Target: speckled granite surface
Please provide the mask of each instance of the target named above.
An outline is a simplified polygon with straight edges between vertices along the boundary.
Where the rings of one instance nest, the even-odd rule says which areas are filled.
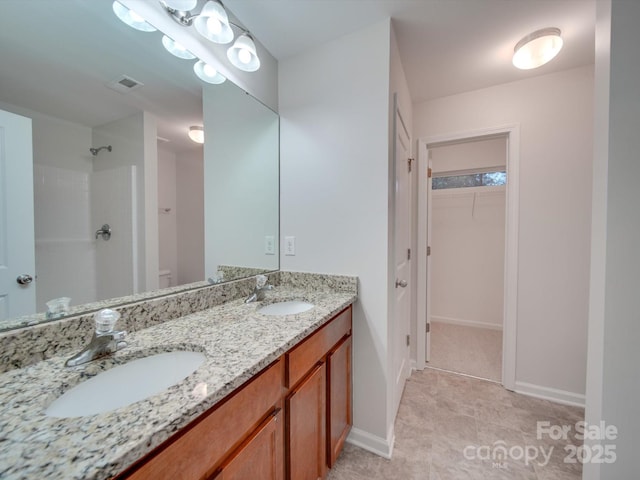
[[[21,369],[15,369],[0,375],[0,478],[7,479],[104,479],[119,472],[183,427],[273,361],[356,299],[356,289],[331,290],[326,279],[319,278],[313,288],[293,288],[285,283],[269,292],[265,303],[244,304],[242,298],[174,320],[151,326],[127,335],[128,347],[111,357],[73,368],[64,368],[65,356],[56,356]],[[171,350],[202,351],[206,356],[206,362],[185,380],[157,395],[123,408],[101,414],[73,419],[58,419],[45,416],[44,409],[55,398],[84,379],[131,359]],[[292,299],[306,300],[316,307],[302,314],[286,316],[266,316],[256,312],[262,304]]]

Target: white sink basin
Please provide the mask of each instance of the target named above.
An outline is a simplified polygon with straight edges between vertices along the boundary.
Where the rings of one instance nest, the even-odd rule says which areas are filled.
[[[302,313],[314,308],[314,305],[310,303],[296,300],[297,301],[289,301],[273,303],[260,308],[256,312],[267,315],[290,315]]]
[[[62,418],[78,417],[102,413],[126,406],[156,394],[181,381],[197,369],[205,361],[205,355],[197,352],[175,351],[154,355],[134,360],[101,373],[96,376],[77,385],[52,402],[45,412],[47,416]]]

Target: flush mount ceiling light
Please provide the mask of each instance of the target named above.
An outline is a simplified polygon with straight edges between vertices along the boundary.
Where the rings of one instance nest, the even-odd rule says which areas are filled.
[[[197,57],[190,52],[183,46],[166,35],[164,35],[162,39],[162,43],[166,50],[173,55],[179,58],[184,59],[191,60]]]
[[[194,64],[194,71],[197,76],[203,81],[207,83],[216,84],[221,84],[225,82],[226,78],[215,69],[215,68],[201,60],[200,60]]]
[[[260,67],[260,61],[256,53],[256,48],[252,38],[249,34],[245,33],[237,38],[233,46],[230,47],[227,52],[227,57],[233,65],[241,70],[248,72],[252,72],[258,70]]]
[[[154,32],[156,31],[155,27],[148,22],[134,11],[126,7],[116,0],[113,4],[113,13],[115,13],[118,18],[131,27],[142,32]]]
[[[205,143],[204,142],[204,130],[202,126],[190,126],[189,129],[188,135],[190,139],[196,143],[201,144]]]
[[[512,61],[515,67],[526,70],[539,67],[547,63],[557,55],[563,46],[563,42],[560,29],[556,28],[546,28],[534,32],[524,37],[516,44]]]

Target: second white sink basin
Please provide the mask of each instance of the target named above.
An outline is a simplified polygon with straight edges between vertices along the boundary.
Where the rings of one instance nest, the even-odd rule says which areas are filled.
[[[267,315],[290,315],[302,313],[314,308],[314,305],[308,302],[295,300],[296,301],[288,301],[273,303],[260,308],[256,312]]]
[[[62,418],[81,417],[105,412],[129,405],[154,395],[181,381],[196,370],[205,361],[205,355],[198,352],[174,351],[154,355],[134,360],[105,371],[77,385],[63,394],[49,405],[45,412],[47,416]]]

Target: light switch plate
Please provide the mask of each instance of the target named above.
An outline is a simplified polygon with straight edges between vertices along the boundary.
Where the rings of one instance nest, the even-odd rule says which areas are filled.
[[[270,255],[275,255],[275,237],[271,235],[267,235],[266,237],[265,235],[265,254]]]
[[[295,236],[286,236],[285,239],[285,255],[288,256],[295,256]]]

